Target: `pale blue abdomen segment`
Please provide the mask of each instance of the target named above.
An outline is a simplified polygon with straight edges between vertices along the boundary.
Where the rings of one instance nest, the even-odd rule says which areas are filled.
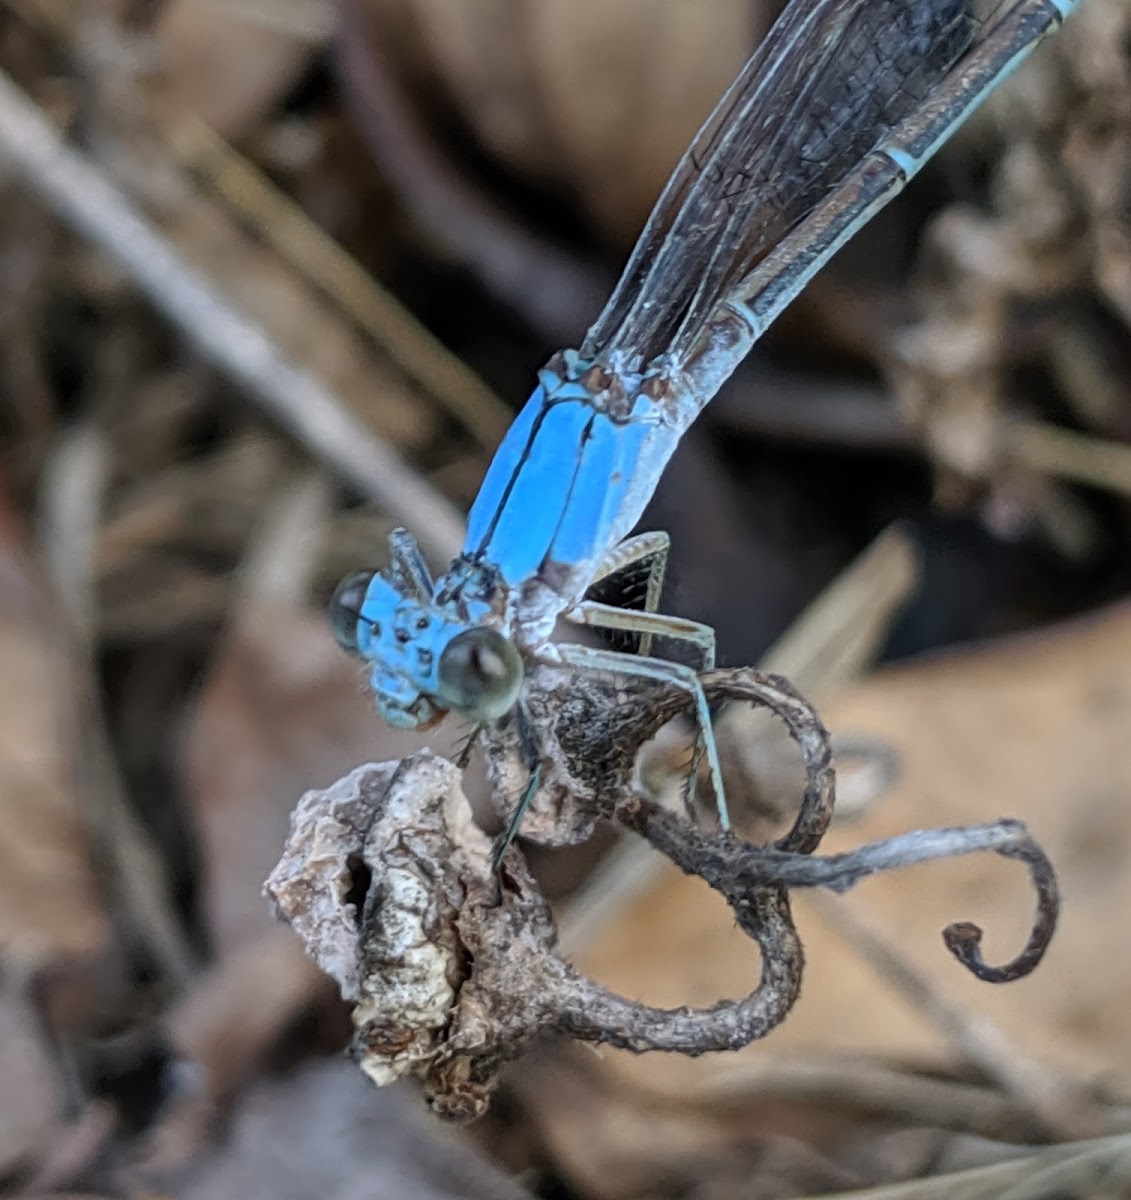
[[[616,422],[585,398],[555,398],[547,402],[540,386],[525,406],[495,456],[470,515],[465,552],[480,556],[497,567],[505,581],[513,586],[538,577],[552,565],[578,566],[592,562],[619,536],[612,531],[624,523],[625,509],[640,471],[643,447],[657,431],[654,422],[638,419]]]
[[[578,467],[578,453],[594,413],[589,405],[576,401],[544,401],[542,388],[536,389],[495,456],[470,514],[466,552],[479,555],[498,568],[507,584],[516,584],[534,577],[554,537]]]
[[[545,556],[546,563],[567,564],[593,563],[621,536],[615,531],[622,523],[631,487],[640,465],[643,447],[654,430],[653,426],[636,421],[617,423],[601,412],[593,417],[579,455],[579,464],[555,534]],[[630,524],[635,524],[640,513],[631,516]]]
[[[511,425],[495,453],[469,513],[463,553],[470,555],[478,553],[491,536],[492,523],[504,503],[517,469],[529,452],[533,432],[547,410],[544,388],[538,386]]]

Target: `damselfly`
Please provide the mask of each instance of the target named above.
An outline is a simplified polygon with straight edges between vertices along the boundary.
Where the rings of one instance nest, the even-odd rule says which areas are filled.
[[[330,609],[339,643],[369,660],[378,711],[394,726],[426,727],[451,710],[477,725],[513,718],[532,771],[498,853],[508,845],[538,784],[540,754],[522,698],[525,667],[536,661],[666,680],[687,690],[693,700],[722,826],[730,822],[709,708],[695,668],[650,654],[654,636],[686,640],[696,649],[704,669],[714,665],[714,632],[707,626],[655,612],[668,550],[666,533],[631,534],[681,437],[758,338],[834,252],[898,192],[981,101],[1039,41],[1057,29],[1079,0],[1012,0],[982,21],[968,0],[793,0],[697,135],[660,197],[610,300],[578,349],[559,352],[547,364],[487,472],[470,514],[463,553],[434,581],[411,535],[400,529],[391,536],[389,568],[353,574],[339,586]],[[595,584],[640,563],[650,572],[644,611],[628,611],[586,597]],[[637,655],[549,640],[561,617],[579,624],[638,634]]]

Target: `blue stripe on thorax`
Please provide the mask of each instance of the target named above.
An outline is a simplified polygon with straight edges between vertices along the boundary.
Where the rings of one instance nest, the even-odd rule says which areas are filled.
[[[549,564],[578,565],[590,562],[609,545],[611,530],[621,510],[644,444],[655,423],[642,417],[653,405],[639,396],[631,418],[615,420],[602,411],[582,385],[572,380],[562,381],[547,371],[501,444],[470,513],[464,553],[494,564],[507,584],[514,586],[538,576]]]

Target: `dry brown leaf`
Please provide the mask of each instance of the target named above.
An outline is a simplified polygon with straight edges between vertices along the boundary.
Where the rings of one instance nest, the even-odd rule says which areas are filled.
[[[0,714],[0,953],[7,964],[28,971],[99,953],[108,944],[110,929],[92,864],[82,796],[83,765],[74,761],[76,732],[75,680],[67,638],[67,624],[21,542],[14,520],[0,497],[0,660],[3,664],[4,686]]]
[[[612,4],[599,0],[541,0],[539,4],[517,6],[507,0],[364,0],[366,8],[379,15],[395,61],[409,60],[438,79],[458,103],[462,116],[486,147],[516,169],[553,182],[580,198],[595,219],[622,243],[634,238],[680,153],[730,82],[773,16],[770,3],[733,0],[711,4],[708,20],[697,0],[635,0]]]
[[[153,33],[172,94],[224,137],[236,140],[256,127],[282,93],[291,87],[311,60],[319,45],[330,33],[331,5],[314,0],[189,0],[168,0],[163,7]]]
[[[633,241],[681,154],[769,26],[770,5],[731,1],[704,6],[694,0],[636,0],[629,4],[559,2],[532,6],[526,52],[533,64],[563,183],[581,196],[595,219],[621,242]]]
[[[1131,610],[1124,606],[1041,634],[939,656],[881,672],[828,704],[823,714],[832,730],[875,738],[895,749],[903,766],[898,784],[862,820],[829,836],[822,850],[830,853],[917,827],[981,822],[1006,814],[1024,819],[1058,866],[1065,902],[1060,929],[1040,970],[1022,982],[990,988],[962,972],[943,949],[939,931],[952,920],[972,919],[985,928],[990,961],[1014,954],[1029,926],[1033,899],[1022,871],[998,858],[980,855],[871,879],[847,900],[914,962],[941,994],[988,1018],[1033,1057],[1086,1078],[1131,1087],[1131,960],[1126,956],[1126,913],[1131,910],[1131,760],[1127,738],[1131,709]],[[696,1060],[606,1052],[602,1061],[608,1080],[644,1096],[709,1095],[725,1081],[729,1095],[741,1094],[742,1073],[791,1056],[841,1052],[895,1062],[955,1065],[939,1031],[891,989],[799,894],[795,910],[808,953],[806,984],[796,1009],[769,1041],[737,1054]],[[757,957],[733,927],[717,897],[669,869],[577,962],[620,992],[661,1004],[704,1004],[749,990],[759,969]]]

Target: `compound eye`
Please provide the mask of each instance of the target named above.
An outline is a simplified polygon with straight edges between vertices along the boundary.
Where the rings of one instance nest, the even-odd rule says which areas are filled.
[[[495,630],[484,627],[474,627],[456,635],[443,650],[438,666],[439,696],[450,707],[464,716],[481,723],[498,719],[510,710],[517,699],[524,675],[522,660],[515,646]]]
[[[370,584],[376,572],[372,570],[363,570],[349,575],[338,585],[328,605],[328,615],[334,637],[340,646],[349,653],[358,654],[358,624],[362,607]]]

